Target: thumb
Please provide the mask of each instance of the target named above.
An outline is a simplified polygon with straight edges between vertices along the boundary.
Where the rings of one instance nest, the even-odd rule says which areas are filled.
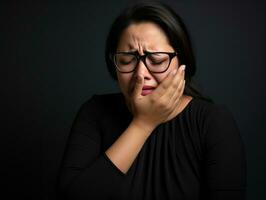
[[[136,82],[133,93],[133,96],[136,97],[141,95],[143,84],[143,77],[141,75],[137,75],[136,80]]]

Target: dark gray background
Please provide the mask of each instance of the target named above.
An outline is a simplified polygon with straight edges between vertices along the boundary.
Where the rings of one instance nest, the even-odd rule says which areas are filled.
[[[105,66],[104,57],[104,47],[106,35],[113,20],[124,6],[131,2],[122,0],[106,1],[98,0],[94,2],[80,1],[73,3],[57,3],[17,2],[1,3],[1,46],[3,50],[1,54],[2,106],[2,131],[4,136],[1,140],[3,151],[2,162],[2,175],[9,198],[14,194],[31,199],[55,199],[54,192],[55,179],[57,174],[71,124],[80,105],[94,94],[109,93],[119,91],[116,83],[111,80]],[[192,37],[198,65],[196,80],[207,94],[213,98],[215,102],[227,105],[232,112],[237,122],[246,147],[248,166],[248,188],[247,195],[248,199],[266,199],[265,187],[266,183],[265,143],[266,145],[265,86],[264,62],[265,58],[265,12],[266,4],[261,1],[213,1],[181,0],[179,1],[167,1],[184,20]]]

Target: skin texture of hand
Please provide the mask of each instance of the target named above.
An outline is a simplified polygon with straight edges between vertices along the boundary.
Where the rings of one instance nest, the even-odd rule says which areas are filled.
[[[180,103],[180,99],[183,94],[185,83],[184,76],[185,78],[185,72],[182,65],[179,68],[169,73],[167,76],[160,84],[151,94],[144,96],[141,95],[141,93],[144,81],[143,78],[138,76],[134,90],[132,94],[132,98],[127,99],[127,104],[129,108],[135,119],[138,123],[145,124],[145,126],[155,127],[162,123],[166,122],[172,119],[180,113],[180,109],[178,109],[179,103]],[[176,71],[176,73],[173,72]]]

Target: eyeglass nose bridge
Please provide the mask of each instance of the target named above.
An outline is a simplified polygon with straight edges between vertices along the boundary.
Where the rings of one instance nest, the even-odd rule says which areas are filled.
[[[149,54],[140,55],[137,53],[135,53],[136,59],[137,57],[137,62],[135,67],[134,70],[136,70],[137,66],[141,60],[145,66],[149,72],[150,70],[147,65],[146,62],[146,58],[148,55]]]
[[[114,61],[115,66],[118,70],[119,72],[124,73],[129,73],[135,71],[140,60],[142,61],[146,68],[150,73],[162,73],[166,71],[169,67],[172,59],[173,58],[179,53],[175,52],[148,52],[146,53],[145,51],[144,55],[141,55],[137,52],[129,52],[131,53],[125,52],[117,52],[119,53],[110,54],[110,59],[112,58],[113,63]],[[146,62],[146,57],[154,53],[163,53],[168,55],[170,60],[169,61],[168,65],[166,69],[162,71],[156,71],[156,72],[149,69]],[[116,59],[115,55],[118,54],[126,54],[133,55],[136,59],[137,61],[135,67],[130,71],[124,71],[124,72],[120,70],[116,63]]]

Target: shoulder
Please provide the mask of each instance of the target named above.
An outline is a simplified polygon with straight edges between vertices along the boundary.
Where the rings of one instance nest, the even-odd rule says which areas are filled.
[[[211,102],[203,99],[197,98],[193,98],[190,103],[191,104],[191,108],[196,114],[200,115],[200,117],[205,119],[206,121],[208,118],[221,117],[228,117],[232,115],[232,114],[230,110],[227,105],[219,103]]]
[[[214,141],[218,141],[225,140],[225,138],[229,138],[231,139],[240,137],[240,133],[239,128],[237,124],[237,122],[232,112],[228,106],[224,104],[216,103],[214,103],[199,99],[196,99],[193,103],[194,109],[196,113],[197,116],[197,120],[201,130],[201,132],[207,141],[207,142]]]
[[[197,98],[193,98],[190,103],[190,107],[189,112],[196,121],[196,122],[200,127],[199,128],[205,132],[210,128],[214,128],[218,129],[222,127],[231,126],[231,127],[236,125],[236,122],[234,116],[232,112],[227,105],[219,103],[212,102],[202,99]]]
[[[109,93],[105,94],[94,94],[88,99],[84,101],[81,105],[79,110],[87,113],[88,114],[96,116],[100,116],[104,114],[117,112],[118,111],[122,109],[123,110],[125,110],[125,106],[124,96],[121,94],[123,93]]]

